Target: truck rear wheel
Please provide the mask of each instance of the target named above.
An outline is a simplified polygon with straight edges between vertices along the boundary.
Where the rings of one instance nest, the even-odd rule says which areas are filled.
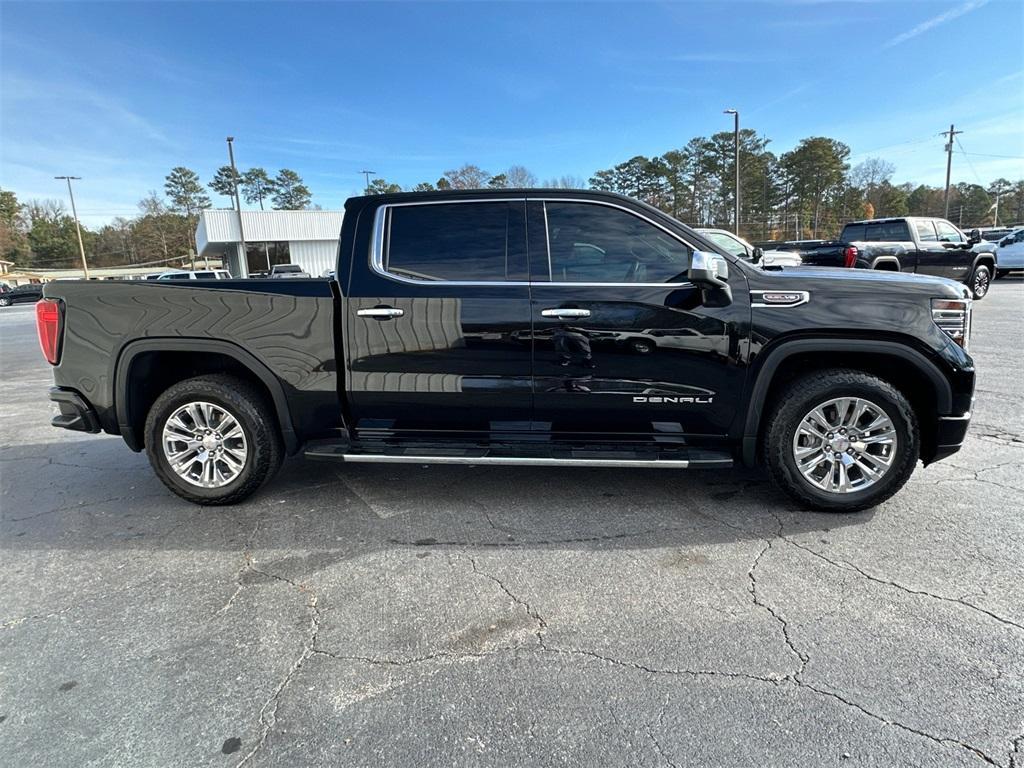
[[[764,437],[764,455],[773,481],[799,503],[816,510],[836,512],[854,512],[877,505],[895,494],[909,479],[919,457],[920,435],[914,411],[904,396],[890,384],[872,375],[856,370],[832,369],[811,374],[790,384],[769,417]]]
[[[172,386],[159,396],[148,413],[145,428],[146,452],[151,464],[161,481],[175,494],[191,502],[204,505],[224,505],[236,503],[248,497],[276,472],[283,459],[282,443],[273,414],[262,393],[246,381],[226,375],[208,375],[182,381]]]

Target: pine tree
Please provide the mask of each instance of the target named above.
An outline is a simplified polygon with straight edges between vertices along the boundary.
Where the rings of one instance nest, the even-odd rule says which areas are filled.
[[[172,169],[165,179],[165,191],[171,203],[171,209],[192,218],[200,210],[211,207],[211,202],[204,190],[198,175],[193,171],[187,168],[179,166]]]
[[[295,172],[289,169],[281,169],[273,181],[273,193],[272,198],[274,208],[278,210],[302,210],[308,208],[311,202],[311,192],[304,184],[300,176]]]

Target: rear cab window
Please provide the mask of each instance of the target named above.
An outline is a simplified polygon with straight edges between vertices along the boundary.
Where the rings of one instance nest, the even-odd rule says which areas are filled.
[[[865,224],[849,224],[844,227],[840,238],[842,242],[856,242],[865,240]]]

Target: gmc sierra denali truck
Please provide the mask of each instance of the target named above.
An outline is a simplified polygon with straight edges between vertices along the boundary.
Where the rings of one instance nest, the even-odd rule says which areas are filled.
[[[827,269],[766,271],[721,251],[691,229],[647,205],[616,195],[590,191],[499,190],[366,196],[346,202],[335,279],[48,283],[36,314],[41,345],[55,375],[56,427],[120,435],[132,450],[146,452],[157,475],[173,493],[198,504],[227,504],[244,499],[275,473],[287,453],[345,462],[501,464],[683,469],[765,464],[776,482],[806,508],[851,511],[877,504],[902,487],[920,459],[926,465],[958,450],[968,429],[975,375],[968,347],[972,303],[965,287],[951,281],[896,273]]]
[[[974,299],[982,299],[987,293],[995,274],[997,245],[984,241],[977,229],[968,236],[945,219],[918,217],[901,217],[852,222],[845,225],[837,241],[789,242],[774,244],[774,248],[799,254],[804,265],[899,271],[950,278],[965,284],[970,288]]]

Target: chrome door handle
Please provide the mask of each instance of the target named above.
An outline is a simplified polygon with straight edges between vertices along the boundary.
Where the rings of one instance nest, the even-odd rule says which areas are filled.
[[[404,310],[396,308],[386,307],[376,307],[374,308],[357,309],[356,315],[362,317],[368,317],[375,318],[379,320],[385,320],[404,316]]]
[[[541,315],[544,317],[566,319],[585,318],[590,317],[591,311],[587,309],[569,308],[550,308],[541,310]]]

